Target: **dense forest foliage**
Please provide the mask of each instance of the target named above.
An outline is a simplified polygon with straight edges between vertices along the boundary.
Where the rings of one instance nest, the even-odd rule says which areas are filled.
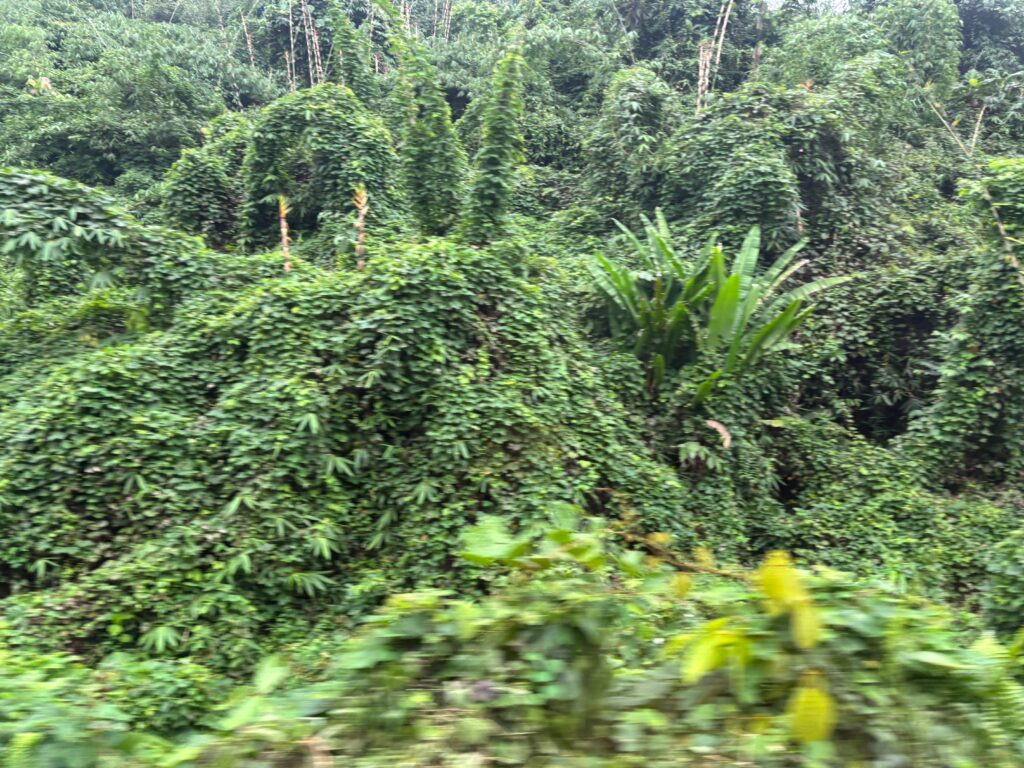
[[[735,766],[1013,768],[1024,764],[1024,431],[1024,1],[1014,0],[449,0],[0,0],[0,765],[50,768],[420,766]]]

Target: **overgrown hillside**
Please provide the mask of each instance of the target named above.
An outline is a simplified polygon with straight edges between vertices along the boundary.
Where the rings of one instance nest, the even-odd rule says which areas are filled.
[[[1019,766],[1024,760],[1023,643],[1024,431],[1024,6],[1014,0],[852,2],[845,9],[793,2],[442,1],[84,0],[0,2],[0,602],[0,760],[11,766],[323,766],[338,765]]]

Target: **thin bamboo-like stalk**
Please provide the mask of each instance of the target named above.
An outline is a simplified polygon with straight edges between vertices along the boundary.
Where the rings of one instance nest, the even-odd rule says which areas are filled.
[[[970,146],[970,151],[972,155],[976,147],[977,141],[979,137],[982,122],[986,109],[986,105],[982,105],[977,117],[971,139]]]
[[[288,51],[283,52],[286,66],[286,75],[288,80],[290,92],[296,92],[294,69],[293,64]]]
[[[756,73],[760,63],[763,53],[763,38],[764,22],[766,11],[766,0],[762,0],[759,4],[758,15],[755,27],[757,41],[755,47],[752,58],[752,65],[751,69],[752,73]]]
[[[729,0],[722,23],[718,41],[717,41],[714,67],[712,75],[711,87],[713,87],[716,80],[719,69],[721,54],[724,47],[724,42],[727,28],[732,9],[734,5],[734,0]]]
[[[288,18],[290,57],[286,55],[286,60],[289,65],[289,81],[290,91],[294,92],[296,90],[295,75],[295,66],[296,62],[295,51],[295,37],[293,21],[293,0],[289,0],[288,9]]]
[[[713,41],[717,41],[722,23],[725,13],[728,0],[722,0],[716,20],[715,28],[712,39]]]
[[[247,25],[247,21],[244,12],[239,8],[239,12],[242,24],[243,31],[246,42],[247,50],[251,69],[255,71],[255,60],[253,43],[252,38]]]
[[[357,212],[357,216],[353,226],[356,232],[355,254],[357,259],[357,263],[356,267],[359,272],[365,269],[365,221],[368,208],[368,197],[364,185],[359,184],[354,192],[353,201]]]
[[[1024,286],[1024,268],[1015,253],[1013,245],[1014,241],[1003,223],[996,204],[982,181],[979,185],[982,196],[989,208],[1004,249],[1006,262],[1017,271],[1018,278]],[[929,105],[941,122],[947,132],[955,141],[967,159],[972,158],[983,115],[984,109],[979,113],[970,148],[965,144],[937,105],[930,99],[926,99]]]
[[[315,77],[315,70],[313,60],[313,47],[309,20],[307,12],[308,8],[308,4],[303,0],[300,10],[305,46],[307,57],[307,76],[311,87],[317,84]]]
[[[307,52],[309,55],[311,84],[317,85],[326,81],[318,30],[312,15],[310,3],[303,1],[303,22],[306,30],[307,44]]]
[[[713,45],[712,41],[704,40],[698,45],[698,67],[697,90],[695,109],[695,113],[699,113],[702,108],[704,100],[710,88],[710,70]]]
[[[285,195],[278,195],[278,202],[279,222],[281,241],[281,246],[284,259],[283,272],[291,272],[292,264],[290,257],[290,242],[288,221],[289,206]]]

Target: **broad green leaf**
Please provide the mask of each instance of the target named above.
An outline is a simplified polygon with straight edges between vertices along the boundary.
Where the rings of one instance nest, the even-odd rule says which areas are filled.
[[[273,655],[262,660],[255,671],[253,685],[259,694],[269,694],[279,686],[291,673],[288,667],[279,656]]]
[[[698,386],[693,399],[693,404],[699,404],[709,397],[718,380],[724,372],[721,370],[717,370],[711,374]]]
[[[741,293],[745,293],[752,283],[760,250],[760,230],[759,226],[753,226],[748,232],[741,247],[736,256],[732,268],[732,273],[740,275],[741,287]]]
[[[706,348],[714,350],[722,340],[729,338],[736,319],[739,306],[741,281],[739,275],[731,275],[720,288],[711,310],[707,329]]]

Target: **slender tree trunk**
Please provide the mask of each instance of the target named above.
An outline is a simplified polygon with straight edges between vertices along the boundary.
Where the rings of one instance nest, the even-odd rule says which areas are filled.
[[[254,50],[252,38],[248,28],[246,18],[243,11],[240,8],[239,12],[246,41],[248,55],[251,69],[255,71],[255,63]]]
[[[752,73],[756,73],[760,63],[763,52],[763,40],[764,22],[766,11],[766,0],[762,0],[759,4],[758,14],[756,24],[756,36],[757,40],[753,54],[752,61]]]
[[[721,27],[719,38],[716,44],[716,52],[711,85],[712,89],[717,79],[722,51],[724,47],[724,42],[731,11],[734,5],[734,0],[729,0],[728,4],[726,7]]]
[[[289,0],[288,11],[288,21],[289,37],[290,55],[286,59],[289,63],[289,79],[290,91],[294,92],[296,89],[295,64],[296,66],[295,45],[295,37],[293,21],[293,0]]]

